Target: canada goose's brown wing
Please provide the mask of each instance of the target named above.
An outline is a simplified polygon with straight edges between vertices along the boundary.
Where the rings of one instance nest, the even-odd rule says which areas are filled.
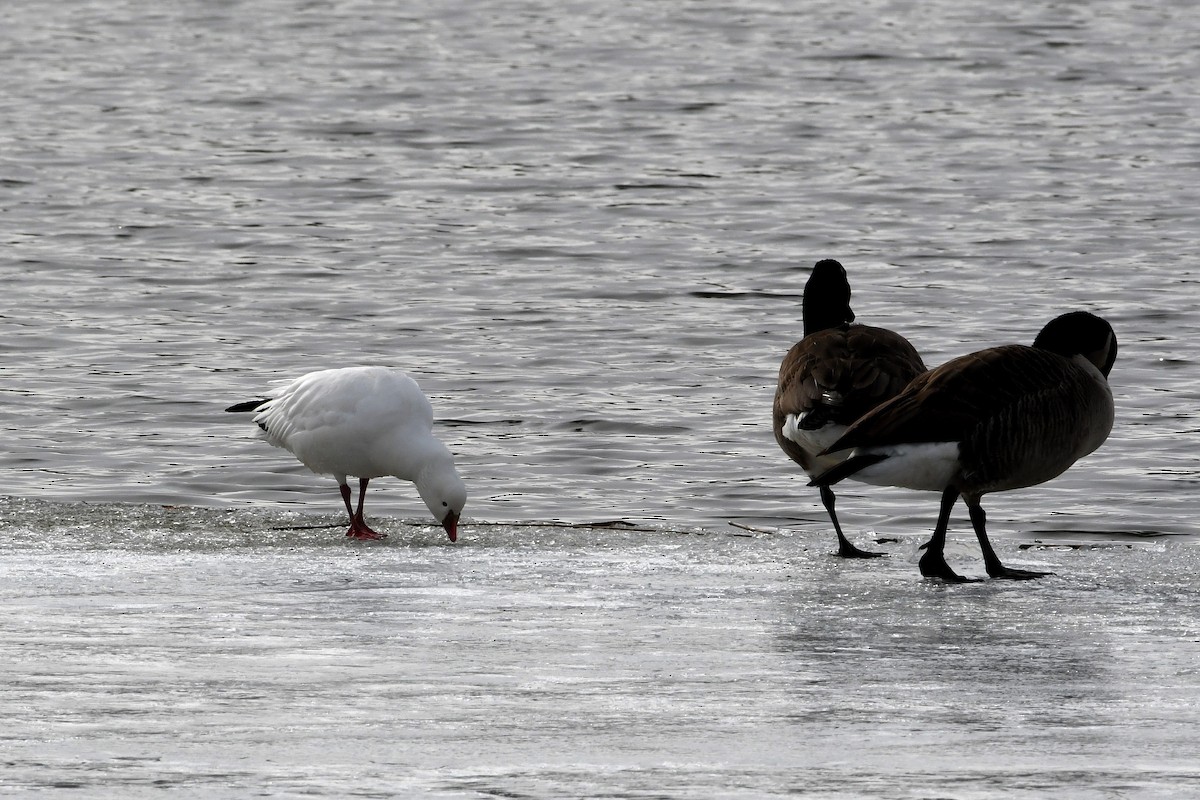
[[[1022,345],[1005,345],[959,357],[914,379],[902,392],[859,419],[830,449],[932,442],[971,442],[990,435],[997,427],[1008,429],[1009,433],[1032,428],[1016,424],[1017,418],[1031,414],[1072,417],[1079,411],[1077,395],[1091,385],[1082,368],[1060,355]],[[1057,420],[1044,420],[1041,425],[1058,425]]]
[[[898,393],[917,375],[926,369],[916,349],[903,337],[887,329],[852,324],[846,329],[829,329],[809,335],[793,346],[781,364],[774,406],[777,430],[787,415],[818,412],[824,421],[847,426],[867,411]]]

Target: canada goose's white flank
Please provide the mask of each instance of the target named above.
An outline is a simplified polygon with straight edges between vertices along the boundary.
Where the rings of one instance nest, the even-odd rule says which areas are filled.
[[[778,445],[812,477],[841,462],[850,453],[824,452],[864,413],[898,393],[926,368],[915,348],[903,337],[887,329],[857,324],[849,303],[851,293],[845,270],[839,262],[827,259],[817,262],[806,284],[803,297],[804,337],[788,351],[781,365],[773,407],[773,429]],[[863,558],[884,555],[859,549],[847,540],[836,517],[834,492],[827,486],[820,486],[820,495],[838,537],[840,556]]]
[[[943,492],[938,522],[919,564],[923,575],[954,581],[964,580],[946,565],[943,553],[950,512],[959,495],[963,497],[981,548],[989,577],[1028,580],[1048,573],[1009,569],[999,561],[988,540],[981,498],[986,493],[1038,485],[1055,477],[1105,442],[1114,421],[1113,399],[1107,380],[1117,354],[1116,336],[1106,320],[1086,312],[1071,312],[1052,320],[1038,335],[1033,346],[1011,345],[991,348],[958,358],[914,379],[899,395],[864,415],[830,446],[830,451],[853,448],[849,458],[815,478],[812,484],[825,487],[852,475],[864,482]]]
[[[380,367],[357,367],[310,372],[262,398],[233,405],[227,411],[257,411],[253,419],[269,443],[287,450],[314,472],[334,475],[350,518],[349,538],[380,539],[386,536],[371,529],[362,518],[365,493],[370,479],[390,475],[415,483],[418,493],[451,541],[456,541],[458,521],[466,501],[466,489],[455,468],[450,451],[431,434],[433,415],[428,399],[409,375]],[[347,475],[360,478],[357,508],[352,508]]]

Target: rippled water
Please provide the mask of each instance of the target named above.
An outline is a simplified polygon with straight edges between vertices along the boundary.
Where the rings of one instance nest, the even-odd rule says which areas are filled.
[[[951,638],[1001,630],[987,647],[1031,647],[1065,615],[1110,632],[1113,648],[1079,655],[1118,684],[1160,677],[1129,652],[1168,666],[1195,656],[1195,628],[1165,636],[1145,617],[1190,601],[1197,522],[1197,309],[1200,77],[1194,46],[1200,25],[1188,2],[1088,4],[713,2],[221,3],[79,2],[8,9],[0,100],[0,303],[5,495],[6,557],[5,628],[20,626],[31,605],[72,612],[35,614],[30,642],[67,647],[78,668],[53,675],[103,699],[110,676],[131,703],[166,708],[229,674],[197,663],[205,651],[225,652],[219,626],[205,609],[246,580],[292,610],[281,617],[288,636],[341,642],[313,656],[291,639],[237,662],[264,675],[243,711],[202,708],[192,736],[203,751],[213,729],[269,732],[274,698],[294,697],[297,716],[331,703],[342,645],[369,661],[397,656],[348,619],[391,595],[389,571],[400,570],[420,610],[473,570],[465,619],[488,627],[504,602],[523,642],[461,697],[436,700],[428,718],[463,733],[425,738],[369,712],[344,724],[377,746],[406,730],[414,769],[434,771],[437,745],[465,746],[481,715],[545,726],[562,703],[618,704],[608,745],[557,728],[563,743],[595,757],[550,759],[539,776],[486,782],[530,762],[507,750],[463,752],[457,784],[415,777],[411,790],[459,794],[764,795],[802,792],[787,769],[820,764],[832,777],[812,794],[899,796],[909,776],[882,745],[866,748],[858,781],[842,784],[854,759],[797,755],[815,717],[769,713],[730,683],[738,669],[795,688],[809,666],[777,665],[789,591],[817,593],[842,631],[901,625],[922,643],[897,658],[917,660],[934,628]],[[1060,310],[1088,307],[1112,320],[1122,347],[1112,378],[1118,421],[1106,446],[1050,485],[988,499],[989,518],[1002,559],[1021,563],[1031,542],[1080,544],[1060,573],[1127,576],[1100,605],[1071,581],[928,595],[953,603],[905,616],[890,605],[930,594],[902,553],[933,525],[934,496],[847,485],[838,509],[854,540],[893,536],[902,542],[885,567],[826,563],[833,536],[815,494],[772,442],[768,412],[779,359],[800,334],[799,295],[811,263],[825,256],[848,265],[859,318],[905,332],[932,365],[975,348],[1032,338]],[[412,488],[381,480],[368,507],[396,534],[387,547],[348,549],[331,533],[274,530],[339,519],[335,488],[254,438],[248,421],[220,411],[276,380],[320,367],[388,363],[412,372],[426,390],[472,494],[460,548],[449,551],[430,529],[401,526],[425,514]],[[58,757],[23,771],[29,787],[92,783],[115,763],[85,752],[108,734],[109,701],[97,700],[48,733],[22,732],[34,752],[55,736]],[[711,647],[726,613],[735,627],[758,625],[766,608],[779,626],[702,668],[720,677],[682,688],[683,711],[637,722],[635,711],[673,702],[649,689],[672,655]],[[687,613],[694,592],[726,593],[758,573],[800,565],[752,602],[696,606],[711,630],[658,629],[677,638],[654,659],[622,643],[661,602]],[[670,740],[706,714],[701,698],[743,709],[733,737],[707,736],[694,752],[664,747],[627,760],[613,755],[625,737]],[[1022,769],[1058,792],[1079,780],[1070,742],[1046,737]],[[351,746],[326,774],[278,786],[278,794],[388,791],[351,775]],[[451,615],[419,612],[401,625],[437,658],[464,634]],[[482,523],[627,521],[658,533],[598,529],[550,547],[543,530]],[[1013,752],[1023,720],[963,718],[944,728]],[[354,565],[337,621],[295,586],[333,581],[326,560]],[[1170,795],[1172,760],[1114,775],[1118,792]],[[773,740],[797,745],[763,752],[765,782],[673,765],[733,762]],[[128,634],[183,671],[178,683],[106,648]],[[1118,733],[1196,735],[1196,720],[1146,712]],[[544,663],[566,694],[507,693],[524,663]],[[957,796],[1003,796],[1008,772],[929,788]],[[192,514],[181,528],[203,551],[154,537],[164,505]],[[837,645],[862,672],[889,675],[894,653]],[[328,680],[309,695],[288,678],[291,662],[312,657]],[[953,562],[980,571],[964,518],[955,517]],[[948,672],[938,690],[976,711],[991,704]],[[0,708],[60,711],[49,694],[9,695]],[[122,581],[83,600],[64,589],[99,572]],[[260,595],[211,610],[259,625]],[[873,716],[868,725],[901,747],[920,731]],[[1197,700],[1195,672],[1171,672],[1178,702]],[[826,691],[830,709],[862,692],[847,676]],[[567,654],[594,646],[581,690]],[[1033,615],[1032,629],[1004,639],[1006,614]],[[155,623],[132,607],[170,611],[168,630]],[[575,634],[554,638],[576,611],[586,616]],[[900,670],[896,692],[913,687],[917,668]],[[112,624],[112,638],[92,648],[85,637]],[[775,533],[742,538],[728,521]],[[171,776],[218,767],[185,762]],[[1062,690],[1089,695],[1088,676]],[[1018,606],[996,612],[989,591]],[[247,766],[245,786],[271,778]],[[157,762],[137,761],[152,786]],[[450,668],[486,669],[461,655]],[[486,705],[460,718],[458,702]]]

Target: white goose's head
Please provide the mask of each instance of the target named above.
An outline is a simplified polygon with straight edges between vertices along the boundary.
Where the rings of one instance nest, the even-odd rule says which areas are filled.
[[[454,542],[457,538],[457,526],[467,499],[466,486],[460,478],[450,457],[448,452],[446,458],[433,461],[421,471],[414,483],[420,496],[434,517],[446,531],[450,541]]]

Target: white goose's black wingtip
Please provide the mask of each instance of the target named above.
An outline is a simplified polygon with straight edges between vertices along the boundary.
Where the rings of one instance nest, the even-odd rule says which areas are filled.
[[[268,400],[264,399],[258,399],[235,404],[225,409],[226,412],[250,412],[256,410]]]

